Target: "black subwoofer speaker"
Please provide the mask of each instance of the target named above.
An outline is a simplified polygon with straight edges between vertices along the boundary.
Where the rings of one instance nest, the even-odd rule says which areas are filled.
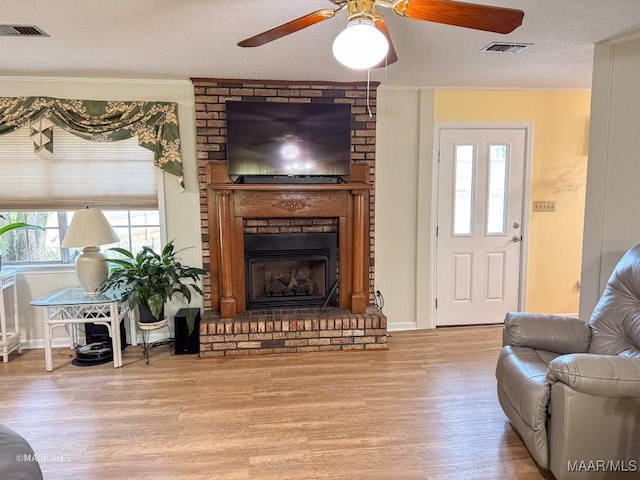
[[[101,325],[93,323],[85,323],[86,344],[105,342],[110,344],[111,340],[108,329],[105,325]],[[127,345],[126,340],[126,333],[124,324],[121,320],[120,325],[121,349],[125,349]]]
[[[200,309],[196,308],[183,308],[178,311],[174,317],[175,333],[175,354],[199,354],[199,337],[200,313]],[[194,324],[193,331],[189,334],[187,319],[190,314],[194,319]]]

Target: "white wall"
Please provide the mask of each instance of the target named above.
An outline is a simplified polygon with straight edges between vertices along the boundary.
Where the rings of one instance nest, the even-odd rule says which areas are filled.
[[[428,310],[431,273],[429,263],[430,246],[431,178],[433,140],[433,93],[432,89],[395,88],[381,90],[378,95],[378,127],[376,173],[376,284],[386,298],[384,310],[388,317],[390,330],[434,327]],[[202,259],[196,161],[196,141],[193,87],[190,81],[175,81],[11,77],[0,77],[0,96],[48,96],[102,100],[174,101],[178,103],[186,189],[181,193],[174,177],[163,173],[164,187],[162,191],[167,239],[175,238],[177,247],[194,247],[180,254],[185,263],[200,267]],[[18,279],[18,295],[23,341],[26,348],[43,346],[42,322],[45,311],[28,305],[31,299],[52,290],[77,283],[73,266],[59,267],[20,271]],[[67,338],[61,330],[57,330],[55,344],[61,346],[67,345]],[[170,318],[180,305],[175,305],[167,311]]]
[[[429,297],[431,276],[430,262],[431,214],[431,177],[433,150],[433,89],[381,87],[378,91],[377,102],[376,173],[376,188],[375,275],[376,289],[381,291],[385,299],[384,312],[387,317],[389,330],[400,330],[435,327],[429,311],[431,302]]]
[[[175,176],[162,173],[164,179],[161,191],[161,212],[164,212],[167,239],[174,239],[178,248],[193,247],[180,253],[180,257],[186,265],[202,266],[199,207],[199,197],[197,179],[195,117],[193,87],[190,81],[170,81],[16,77],[0,77],[0,96],[50,96],[64,98],[99,100],[146,101],[165,101],[178,103],[178,110],[185,176],[185,191],[181,192]],[[74,268],[67,266],[46,269],[40,268],[33,270],[25,269],[20,271],[18,279],[18,306],[21,322],[22,339],[25,347],[41,347],[43,343],[42,321],[44,317],[44,309],[29,306],[29,300],[55,289],[77,284]],[[68,345],[68,341],[62,332],[58,329],[56,345]],[[170,319],[181,304],[169,306],[167,313]],[[159,336],[165,336],[166,332],[158,332]],[[202,306],[195,302],[193,306]]]
[[[587,183],[580,305],[580,317],[585,320],[589,318],[614,267],[625,251],[640,242],[640,210],[637,205],[640,182],[640,81],[640,32],[635,34],[596,44],[594,55],[594,71],[592,91],[591,120]]]

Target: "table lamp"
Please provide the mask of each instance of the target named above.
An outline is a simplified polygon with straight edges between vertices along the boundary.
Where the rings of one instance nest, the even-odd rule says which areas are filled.
[[[100,209],[88,208],[76,211],[62,243],[62,247],[82,247],[83,249],[76,259],[76,270],[77,276],[86,294],[96,294],[99,287],[108,277],[108,265],[104,256],[101,252],[99,245],[109,244],[119,242],[119,238]]]

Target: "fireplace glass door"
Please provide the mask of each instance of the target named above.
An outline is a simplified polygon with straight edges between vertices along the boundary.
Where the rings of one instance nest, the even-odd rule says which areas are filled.
[[[308,233],[306,234],[263,234],[245,235],[246,277],[247,306],[249,310],[259,309],[309,307],[328,305],[337,305],[336,294],[336,279],[337,233]]]

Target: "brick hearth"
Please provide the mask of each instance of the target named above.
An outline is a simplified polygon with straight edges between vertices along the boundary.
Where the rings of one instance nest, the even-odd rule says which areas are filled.
[[[323,311],[319,309],[301,309],[261,310],[241,313],[234,319],[220,319],[218,312],[206,312],[200,324],[200,352],[202,356],[214,356],[277,353],[285,353],[340,350],[387,349],[386,317],[376,307],[369,307],[364,314],[354,314],[342,309],[330,308]]]

